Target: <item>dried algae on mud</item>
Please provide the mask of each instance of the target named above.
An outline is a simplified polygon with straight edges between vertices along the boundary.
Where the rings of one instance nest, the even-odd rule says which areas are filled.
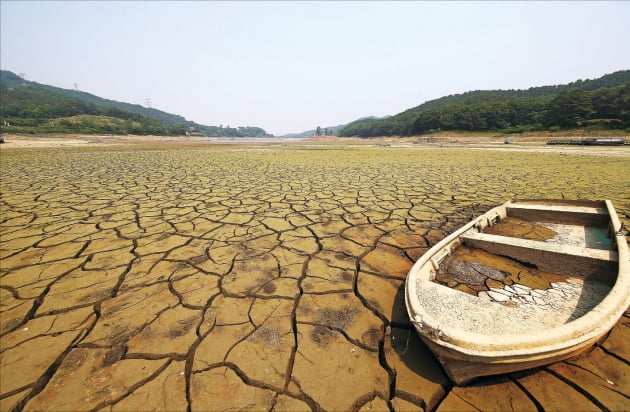
[[[0,410],[131,410],[135,409],[200,410],[216,409],[333,410],[345,409],[450,410],[466,405],[481,409],[566,409],[565,398],[584,409],[627,409],[630,392],[630,355],[624,343],[630,338],[628,313],[601,344],[583,356],[527,373],[489,378],[468,388],[454,388],[408,322],[402,291],[408,269],[429,247],[474,216],[510,198],[607,198],[613,200],[622,221],[630,226],[630,182],[627,157],[429,148],[375,148],[362,146],[236,145],[188,147],[156,146],[3,150],[0,207],[0,322]]]

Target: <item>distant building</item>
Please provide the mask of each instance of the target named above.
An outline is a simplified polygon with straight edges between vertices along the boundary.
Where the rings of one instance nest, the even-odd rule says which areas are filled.
[[[189,126],[186,131],[186,136],[205,136],[203,132],[197,128],[192,126]]]

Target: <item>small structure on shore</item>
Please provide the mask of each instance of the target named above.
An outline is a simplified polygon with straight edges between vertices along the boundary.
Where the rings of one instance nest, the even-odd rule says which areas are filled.
[[[552,139],[547,141],[546,145],[599,145],[601,146],[622,145],[626,144],[623,138],[585,138],[583,139]]]
[[[186,136],[205,136],[205,135],[202,131],[197,128],[193,126],[189,126],[185,132]]]

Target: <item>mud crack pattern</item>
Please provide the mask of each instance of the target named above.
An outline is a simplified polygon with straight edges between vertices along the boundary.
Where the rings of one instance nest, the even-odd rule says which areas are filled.
[[[630,402],[630,318],[627,312],[605,340],[584,355],[540,369],[485,379],[467,388],[454,388],[408,322],[403,296],[404,280],[411,265],[431,246],[472,217],[510,198],[568,197],[612,199],[625,225],[630,226],[628,157],[496,152],[480,150],[279,145],[275,146],[129,147],[3,150],[0,205],[1,283],[0,409],[5,410],[394,410],[531,410],[536,409],[627,410]]]

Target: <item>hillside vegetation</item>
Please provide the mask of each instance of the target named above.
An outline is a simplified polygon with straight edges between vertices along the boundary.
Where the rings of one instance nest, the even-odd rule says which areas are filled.
[[[368,137],[373,136],[418,135],[440,131],[498,131],[508,133],[518,133],[532,131],[557,130],[581,127],[592,129],[630,129],[630,69],[606,75],[598,79],[590,80],[579,80],[566,85],[535,87],[525,90],[509,90],[473,91],[432,100],[388,118],[382,119],[362,119],[351,123],[339,131],[339,136],[353,136]]]
[[[239,127],[235,128],[203,125],[185,119],[184,117],[148,107],[105,99],[82,91],[65,89],[24,80],[10,71],[2,70],[0,74],[0,131],[19,133],[81,133],[90,134],[101,133],[105,134],[182,135],[190,131],[208,136],[253,137],[268,136],[261,127]]]

